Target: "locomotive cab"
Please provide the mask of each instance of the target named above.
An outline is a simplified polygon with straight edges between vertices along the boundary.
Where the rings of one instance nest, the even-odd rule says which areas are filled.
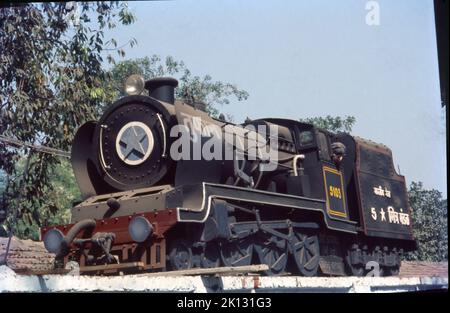
[[[302,195],[325,200],[327,208],[327,213],[331,218],[344,219],[349,219],[348,208],[346,197],[345,172],[340,162],[346,157],[343,154],[340,161],[333,160],[332,137],[328,131],[315,127],[312,125],[301,123],[297,128],[299,153],[305,156],[302,165],[304,174],[308,177],[310,193]]]

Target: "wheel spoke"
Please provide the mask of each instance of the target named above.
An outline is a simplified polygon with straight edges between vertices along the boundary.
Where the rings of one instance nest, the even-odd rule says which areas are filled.
[[[306,261],[304,267],[308,269],[313,269],[316,264],[318,263],[319,255],[314,255],[316,256],[313,256]]]
[[[177,240],[172,243],[172,245],[170,249],[169,256],[170,265],[173,270],[181,270],[188,269],[192,268],[192,251],[189,244],[186,240]]]
[[[220,255],[218,247],[216,243],[212,242],[206,244],[201,255],[201,266],[204,268],[211,268],[218,267],[220,264]]]
[[[318,237],[315,235],[309,235],[298,232],[297,231],[290,242],[293,255],[297,268],[301,275],[306,276],[312,276],[317,275],[320,258],[320,254]]]
[[[287,263],[287,254],[288,252],[286,244],[280,239],[274,236],[267,238],[267,240],[263,240],[255,244],[255,250],[258,256],[260,263],[268,265],[269,269],[265,273],[268,275],[275,275],[283,273],[285,271]]]
[[[304,243],[302,241],[299,241],[295,242],[293,246],[296,251],[302,249],[304,247]]]
[[[250,239],[244,237],[244,239],[223,243],[220,248],[220,254],[222,261],[225,266],[241,266],[250,265],[252,257],[253,247]]]

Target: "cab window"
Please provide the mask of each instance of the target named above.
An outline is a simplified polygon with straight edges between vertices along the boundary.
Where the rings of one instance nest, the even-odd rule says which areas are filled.
[[[321,158],[325,160],[331,161],[330,154],[327,137],[326,136],[323,132],[319,131],[317,134],[318,144],[319,148],[321,151]]]
[[[299,136],[300,145],[302,146],[306,146],[312,144],[314,140],[313,134],[311,130],[310,132],[309,130],[307,131],[302,131]]]

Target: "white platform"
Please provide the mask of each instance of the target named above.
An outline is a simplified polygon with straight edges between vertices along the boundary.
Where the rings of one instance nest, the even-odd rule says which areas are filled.
[[[90,292],[94,291],[135,292],[191,292],[195,293],[216,292],[248,292],[252,293],[269,292],[320,292],[357,293],[380,292],[397,292],[448,289],[448,277],[366,277],[362,278],[352,277],[324,277],[312,278],[291,276],[281,277],[235,276],[216,277],[212,276],[182,276],[168,277],[164,276],[150,277],[143,274],[137,275],[102,277],[96,276],[47,275],[41,276],[32,276],[19,275],[5,266],[0,266],[0,292]]]

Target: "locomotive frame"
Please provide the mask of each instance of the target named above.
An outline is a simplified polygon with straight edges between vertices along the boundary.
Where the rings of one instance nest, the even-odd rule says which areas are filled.
[[[112,264],[122,264],[120,271],[126,272],[186,269],[196,267],[236,266],[263,263],[269,265],[266,275],[278,275],[287,271],[305,276],[313,276],[320,273],[330,275],[364,275],[367,262],[374,261],[379,264],[382,275],[394,275],[398,273],[403,252],[415,249],[404,177],[395,173],[390,148],[347,134],[333,134],[309,124],[290,120],[273,118],[249,121],[251,125],[276,125],[280,130],[278,153],[283,153],[282,161],[278,162],[274,173],[266,175],[258,173],[256,181],[252,176],[259,165],[249,170],[235,162],[191,161],[175,162],[168,156],[167,149],[171,142],[168,136],[168,126],[181,121],[179,116],[199,116],[222,128],[232,123],[212,119],[204,112],[188,104],[174,100],[173,91],[177,84],[175,80],[158,78],[145,83],[150,96],[134,95],[120,99],[108,109],[98,123],[88,122],[80,128],[76,135],[72,152],[72,162],[77,180],[85,200],[72,209],[72,220],[70,224],[42,228],[41,233],[47,249],[57,255],[57,266],[63,266],[73,259],[81,264],[81,272],[91,273],[102,264],[102,273],[116,273],[120,270]],[[128,144],[119,145],[122,135],[130,128],[138,135],[133,126],[148,123],[151,127],[138,136],[145,146],[155,146],[155,152],[137,154],[142,160],[127,162],[120,150]],[[347,148],[346,156],[334,152],[334,143]],[[143,175],[126,175],[127,169]],[[110,148],[116,142],[116,151]]]

